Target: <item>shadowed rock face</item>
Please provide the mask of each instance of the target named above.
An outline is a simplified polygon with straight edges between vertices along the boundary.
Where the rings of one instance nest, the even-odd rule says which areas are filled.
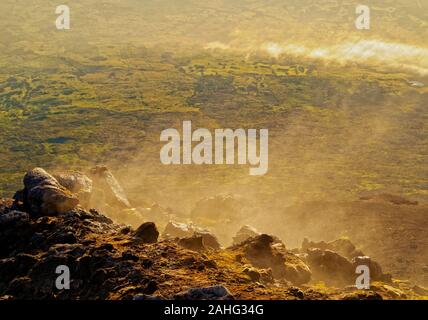
[[[22,196],[21,200],[30,214],[36,216],[55,215],[64,213],[73,209],[77,206],[79,202],[78,198],[65,188],[51,175],[41,168],[35,168],[27,173],[24,178],[24,189],[21,194]]]
[[[336,285],[341,285],[352,284],[355,280],[355,270],[352,264],[349,260],[335,252],[330,250],[323,250],[314,248],[308,250],[307,260],[315,279],[324,281],[329,284]]]

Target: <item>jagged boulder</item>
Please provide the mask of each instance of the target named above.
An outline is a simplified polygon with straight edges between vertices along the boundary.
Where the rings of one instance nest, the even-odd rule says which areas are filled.
[[[261,235],[250,239],[241,244],[245,255],[251,262],[254,266],[263,268],[267,268],[272,267],[275,276],[280,270],[282,273],[282,268],[285,261],[284,255],[271,245],[274,243],[274,239],[271,235],[263,234]]]
[[[250,238],[260,235],[260,233],[254,228],[250,226],[246,225],[242,227],[238,230],[238,231],[233,239],[233,244],[238,244],[243,242]]]
[[[242,251],[244,255],[250,262],[254,266],[258,268],[271,269],[274,277],[278,279],[286,279],[294,284],[299,285],[309,282],[311,279],[311,272],[309,268],[301,258],[287,250],[282,242],[275,237],[265,234],[260,235],[249,239],[237,245],[232,246],[231,249]]]
[[[307,283],[311,280],[312,274],[311,270],[305,262],[298,256],[288,251],[285,255],[285,262],[284,264],[285,268],[283,277],[295,285],[301,285]]]
[[[51,175],[41,168],[36,168],[27,172],[24,178],[24,190],[15,197],[17,201],[22,200],[24,206],[29,213],[34,216],[55,215],[67,212],[73,209],[78,205],[79,201],[77,197],[64,187]]]
[[[66,188],[77,196],[81,205],[86,208],[89,208],[90,201],[92,193],[93,184],[91,179],[83,173],[75,171],[77,172],[66,172],[58,173],[53,175],[56,180],[64,187]]]
[[[328,284],[341,286],[354,283],[355,281],[355,270],[352,264],[348,259],[333,251],[329,250],[324,250],[316,248],[308,249],[306,260],[312,272],[314,280],[321,280]]]

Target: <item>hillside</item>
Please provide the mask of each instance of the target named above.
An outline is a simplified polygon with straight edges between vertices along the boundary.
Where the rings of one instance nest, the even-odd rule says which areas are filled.
[[[192,299],[399,299],[425,299],[428,293],[423,287],[393,278],[384,272],[376,261],[366,256],[347,239],[341,239],[327,243],[304,241],[301,249],[288,249],[277,237],[258,233],[247,227],[241,229],[234,240],[234,245],[226,248],[221,247],[215,235],[207,231],[198,230],[192,235],[191,226],[170,222],[160,238],[155,224],[147,222],[135,229],[129,226],[118,224],[93,209],[86,210],[74,200],[79,198],[82,203],[82,189],[75,194],[80,181],[64,174],[59,181],[42,169],[37,168],[25,174],[23,193],[18,192],[14,200],[2,199],[0,205],[0,299],[123,299],[127,300]],[[358,290],[353,286],[355,277],[354,263],[365,263],[370,269],[371,281],[369,290]],[[67,267],[70,273],[69,289],[61,290],[56,284],[58,266]],[[57,182],[78,181],[69,185],[70,191]],[[101,184],[96,184],[91,192],[93,197]]]
[[[235,298],[288,298],[331,299],[352,297],[426,299],[428,243],[428,1],[370,0],[371,30],[355,29],[355,1],[269,0],[121,0],[74,0],[71,4],[71,30],[56,30],[56,0],[1,0],[0,5],[0,206],[0,273],[7,281],[0,282],[0,297],[28,298],[40,293],[41,298],[129,299],[139,294],[157,294],[169,299],[192,286],[224,285]],[[194,129],[269,129],[268,170],[264,176],[249,176],[248,165],[165,165],[160,162],[161,132],[171,127],[181,131],[183,121],[191,121]],[[337,251],[337,243],[356,248],[382,267],[381,278],[371,291],[360,292],[347,287],[356,283],[349,273],[360,255],[344,255]],[[72,261],[73,272],[79,273],[74,293],[48,291],[52,283],[37,282],[37,275],[49,260]],[[36,188],[34,207],[22,188],[24,174],[40,166],[57,180],[52,185],[62,191],[41,199]],[[207,232],[217,239],[222,249],[207,250],[195,239],[198,250],[186,251],[175,237],[167,237],[166,227],[175,221],[178,229]],[[309,264],[308,255],[327,257],[334,252],[346,282],[328,283],[336,265],[325,274]],[[136,230],[145,222],[153,222],[160,233],[153,244],[135,243]],[[290,269],[307,266],[314,277],[304,283],[292,283],[283,266],[291,261]],[[254,241],[235,248],[234,239],[245,224],[255,228]],[[244,250],[261,245],[269,265],[251,261]],[[99,255],[101,266],[81,272],[79,259]],[[41,210],[38,206],[52,197],[57,199]],[[68,180],[70,172],[76,174],[72,183]],[[77,191],[73,189],[76,181],[82,184]],[[94,276],[93,286],[85,283]]]

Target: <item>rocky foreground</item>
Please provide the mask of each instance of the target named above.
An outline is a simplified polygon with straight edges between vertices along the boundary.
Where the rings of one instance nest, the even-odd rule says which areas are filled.
[[[104,168],[95,168],[90,177],[82,174],[60,174],[54,176],[37,167],[24,176],[24,189],[17,192],[14,199],[0,199],[0,299],[132,299],[137,300],[170,299],[422,299],[428,297],[427,289],[410,283],[394,279],[383,271],[379,264],[359,250],[347,238],[329,242],[312,242],[306,239],[300,248],[291,250],[278,238],[272,235],[260,234],[251,227],[245,226],[237,233],[231,247],[223,248],[213,233],[200,227],[171,221],[167,223],[161,236],[155,223],[146,222],[134,228],[128,225],[118,223],[95,209],[88,209],[94,201],[103,201],[107,212],[121,209],[121,216],[126,212],[136,219],[128,200],[110,172]],[[370,270],[371,282],[369,290],[358,290],[355,286],[355,268],[360,265],[366,265]],[[70,289],[56,289],[57,267],[62,265],[70,268]],[[95,198],[93,188],[103,183],[108,185],[109,197]]]

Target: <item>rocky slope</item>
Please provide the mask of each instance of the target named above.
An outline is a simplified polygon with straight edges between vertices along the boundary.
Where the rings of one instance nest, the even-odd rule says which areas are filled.
[[[94,209],[85,209],[93,200],[93,178],[80,174],[64,174],[55,177],[38,167],[27,173],[24,179],[24,189],[16,194],[14,199],[0,199],[0,299],[198,299],[418,299],[427,298],[428,294],[424,288],[392,278],[383,272],[381,266],[358,249],[347,239],[318,243],[305,240],[301,248],[291,250],[277,237],[260,233],[249,227],[243,227],[234,239],[234,244],[227,248],[222,248],[215,235],[200,227],[172,222],[168,223],[161,236],[155,223],[145,222],[137,228],[118,223]],[[110,212],[118,211],[122,215],[136,216],[118,183],[107,169],[96,169],[95,174],[107,177],[104,181],[109,187],[110,195],[103,205]],[[356,290],[355,285],[355,267],[362,264],[368,266],[371,274],[371,286],[369,290]],[[67,266],[70,271],[70,289],[56,289],[57,266]]]

